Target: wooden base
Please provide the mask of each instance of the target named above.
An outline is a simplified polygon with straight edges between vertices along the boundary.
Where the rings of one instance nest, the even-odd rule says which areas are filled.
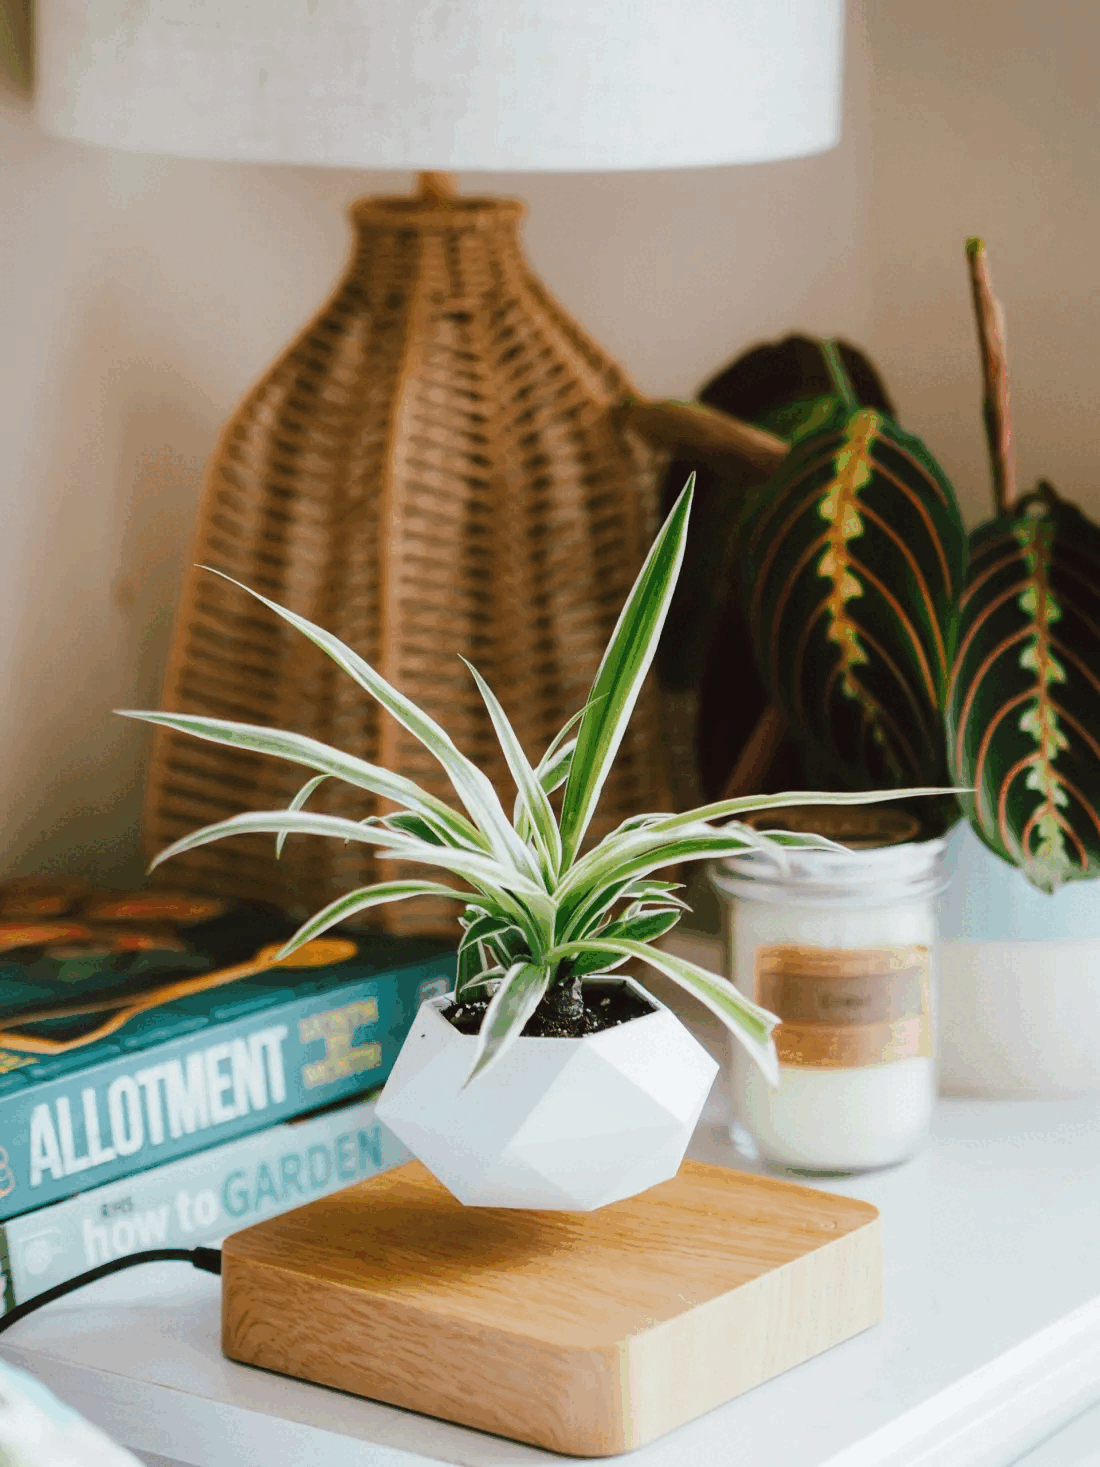
[[[778,1180],[688,1161],[675,1179],[591,1214],[464,1208],[416,1162],[236,1234],[223,1245],[223,1350],[231,1358],[570,1454],[597,1457],[635,1448],[866,1328],[882,1317],[881,1229],[874,1206]]]

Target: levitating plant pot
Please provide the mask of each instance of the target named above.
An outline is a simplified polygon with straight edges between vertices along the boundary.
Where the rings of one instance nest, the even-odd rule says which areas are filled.
[[[467,1087],[478,1036],[460,1032],[444,1015],[454,996],[426,1001],[404,1045],[378,1105],[377,1115],[459,1201],[473,1206],[588,1211],[634,1195],[676,1174],[719,1066],[671,1012],[630,979],[589,979],[585,989],[629,989],[651,1009],[644,1015],[579,1038],[520,1037],[493,1068]]]
[[[433,719],[332,633],[259,595],[259,601],[329,654],[446,771],[462,810],[402,775],[296,733],[192,715],[154,713],[137,716],[215,744],[271,754],[314,772],[287,808],[231,817],[177,841],[159,860],[237,833],[318,834],[375,847],[381,857],[447,872],[463,886],[420,877],[381,882],[339,898],[300,927],[283,952],[375,906],[429,895],[461,904],[454,1025],[438,999],[422,1006],[377,1111],[421,1159],[328,1207],[324,1201],[225,1241],[222,1345],[230,1357],[562,1450],[606,1454],[638,1445],[875,1321],[880,1308],[881,1262],[874,1209],[720,1169],[679,1166],[717,1067],[667,1010],[618,972],[625,961],[643,961],[692,994],[733,1031],[769,1076],[778,1074],[772,1016],[719,976],[653,944],[676,924],[685,903],[658,873],[677,862],[820,843],[819,836],[713,823],[741,815],[759,799],[722,800],[684,814],[635,814],[589,845],[593,817],[656,648],[682,558],[692,491],[688,486],[656,539],[621,614],[585,704],[534,764],[494,693],[470,668],[517,790],[510,816],[489,778]],[[322,781],[335,778],[397,806],[392,813],[363,821],[304,809]],[[587,1034],[592,1011],[623,1020]],[[816,796],[817,801],[861,802],[875,795]],[[764,798],[764,803],[807,803],[806,795]],[[782,1221],[804,1204],[813,1221]]]

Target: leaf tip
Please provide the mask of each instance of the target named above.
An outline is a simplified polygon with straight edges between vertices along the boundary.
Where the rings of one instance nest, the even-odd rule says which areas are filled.
[[[461,1085],[460,1090],[465,1091],[477,1077],[483,1073],[488,1066],[489,1061],[483,1053],[474,1062]]]
[[[977,237],[969,237],[966,241],[966,251],[967,257],[972,259],[985,251],[985,244],[984,239]]]

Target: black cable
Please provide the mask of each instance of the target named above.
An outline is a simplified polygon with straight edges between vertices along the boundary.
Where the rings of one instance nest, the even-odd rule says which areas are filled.
[[[35,1310],[87,1284],[132,1266],[158,1261],[182,1261],[218,1276],[222,1270],[221,1251],[215,1248],[197,1247],[192,1249],[174,1248],[153,1249],[122,1256],[88,1271],[49,1289],[17,1306],[0,1318],[0,1333]]]

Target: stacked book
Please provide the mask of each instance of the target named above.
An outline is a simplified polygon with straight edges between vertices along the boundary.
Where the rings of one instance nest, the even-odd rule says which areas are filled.
[[[0,1246],[5,1310],[96,1265],[146,1248],[203,1244],[409,1159],[408,1154],[374,1117],[374,1102],[422,1001],[453,986],[455,950],[433,940],[335,932],[308,944],[282,963],[272,961],[294,926],[273,909],[181,893],[91,893],[74,883],[38,881],[0,885]]]

